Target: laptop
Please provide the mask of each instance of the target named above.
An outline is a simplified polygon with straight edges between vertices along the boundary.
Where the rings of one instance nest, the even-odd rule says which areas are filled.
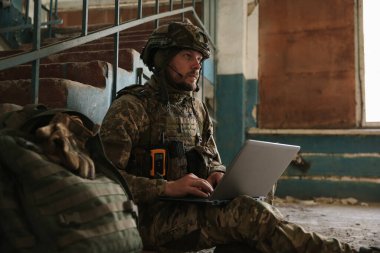
[[[201,198],[192,196],[188,197],[170,197],[164,196],[160,197],[161,200],[193,202],[196,203],[205,203],[215,205],[225,204],[234,198],[241,195],[247,195],[259,199],[264,200],[272,187],[283,173],[297,153],[300,149],[300,146],[285,144],[253,140],[246,140],[231,164],[227,169],[225,174],[220,182],[208,198]]]

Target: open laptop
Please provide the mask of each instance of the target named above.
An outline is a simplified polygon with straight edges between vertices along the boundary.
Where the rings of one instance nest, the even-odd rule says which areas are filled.
[[[227,169],[225,175],[209,197],[210,198],[188,197],[161,197],[161,200],[180,201],[203,203],[207,203],[216,205],[225,203],[240,195],[248,195],[260,199],[264,199],[278,179],[283,173],[297,153],[300,149],[300,146],[253,140],[247,140],[243,145],[231,164]]]

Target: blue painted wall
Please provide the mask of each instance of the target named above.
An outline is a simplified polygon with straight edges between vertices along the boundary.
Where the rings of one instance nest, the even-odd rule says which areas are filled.
[[[257,127],[257,118],[253,117],[252,113],[253,113],[254,108],[256,108],[258,103],[259,103],[258,90],[258,80],[256,79],[250,79],[246,81],[246,95],[245,99],[246,109],[246,113],[245,124],[247,129],[253,127]]]
[[[231,75],[217,75],[216,92],[216,118],[217,122],[216,129],[216,139],[218,147],[223,163],[227,165],[229,164],[245,139],[245,126],[246,108],[244,103],[246,96],[246,80],[242,74],[235,74]]]
[[[246,80],[243,74],[233,74],[229,75],[217,75],[216,102],[216,117],[217,121],[216,130],[216,137],[217,143],[222,159],[223,163],[227,165],[231,162],[246,138],[246,129],[248,128],[257,126],[257,122],[252,116],[252,111],[258,102],[258,84],[257,80]]]
[[[310,134],[306,135],[298,134],[248,134],[246,138],[268,141],[300,145],[301,149],[300,153],[306,165],[302,166],[290,165],[278,183],[276,195],[281,197],[290,196],[305,199],[310,199],[316,197],[323,197],[344,198],[353,197],[361,201],[380,202],[380,136],[364,134],[362,135],[347,135],[343,134],[331,135],[316,135]]]
[[[276,195],[281,197],[290,196],[305,199],[310,199],[316,197],[330,197],[339,198],[354,197],[361,201],[380,202],[380,135],[364,133],[360,134],[338,134],[272,134],[262,133],[248,134],[249,129],[258,127],[257,119],[252,115],[252,111],[259,103],[258,91],[259,85],[257,80],[246,80],[243,74],[236,74],[232,75],[218,75],[216,86],[216,141],[224,164],[229,165],[245,139],[252,139],[300,145],[301,149],[300,154],[306,165],[302,166],[291,164],[279,181]]]

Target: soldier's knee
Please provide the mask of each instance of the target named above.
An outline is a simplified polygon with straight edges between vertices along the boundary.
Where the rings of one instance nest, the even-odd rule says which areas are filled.
[[[262,217],[266,217],[266,219],[275,220],[283,219],[283,217],[279,210],[274,207],[266,202],[257,199],[252,197],[243,195],[236,198],[230,203],[232,208],[234,208],[238,211],[240,212],[240,216],[243,217],[246,215],[250,220],[255,219],[259,216]]]

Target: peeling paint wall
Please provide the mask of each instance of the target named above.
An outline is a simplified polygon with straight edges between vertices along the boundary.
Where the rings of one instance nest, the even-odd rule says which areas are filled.
[[[310,128],[352,128],[356,126],[355,75],[355,1],[331,0],[327,1],[305,0],[269,0],[260,2],[259,41],[260,54],[259,59],[260,102],[259,109],[259,128]]]
[[[239,71],[236,65],[230,67],[227,75],[219,68],[217,84],[217,99],[222,101],[217,108],[218,122],[217,141],[221,151],[223,161],[228,164],[241,142],[241,130],[246,129],[244,139],[252,139],[301,145],[301,150],[297,162],[292,163],[278,182],[277,196],[292,196],[300,198],[329,197],[354,197],[363,201],[380,201],[380,130],[360,129],[360,103],[357,71],[356,18],[356,0],[262,0],[257,11],[258,19],[254,21],[255,11],[249,16],[249,0],[246,23],[247,31],[246,44],[239,42],[232,44],[229,32],[219,38],[219,52],[227,51],[232,47],[246,45],[246,54],[241,57],[241,51],[227,57],[220,56],[218,60],[227,66],[237,61],[245,66]],[[242,16],[241,11],[233,12],[236,8],[229,8],[220,19],[225,19],[224,23],[231,22],[230,26],[241,25],[231,16]],[[245,110],[245,121],[241,124],[239,118],[241,109]],[[255,42],[259,44],[257,57],[252,54]],[[258,30],[253,29],[258,23]],[[257,67],[258,74],[254,75]]]
[[[292,196],[307,199],[318,197],[325,197],[344,198],[353,197],[362,201],[380,202],[380,130],[285,130],[270,130],[250,129],[247,135],[247,138],[276,142],[300,145],[301,149],[299,155],[295,161],[291,164],[278,182],[277,195],[282,197],[287,196]]]

